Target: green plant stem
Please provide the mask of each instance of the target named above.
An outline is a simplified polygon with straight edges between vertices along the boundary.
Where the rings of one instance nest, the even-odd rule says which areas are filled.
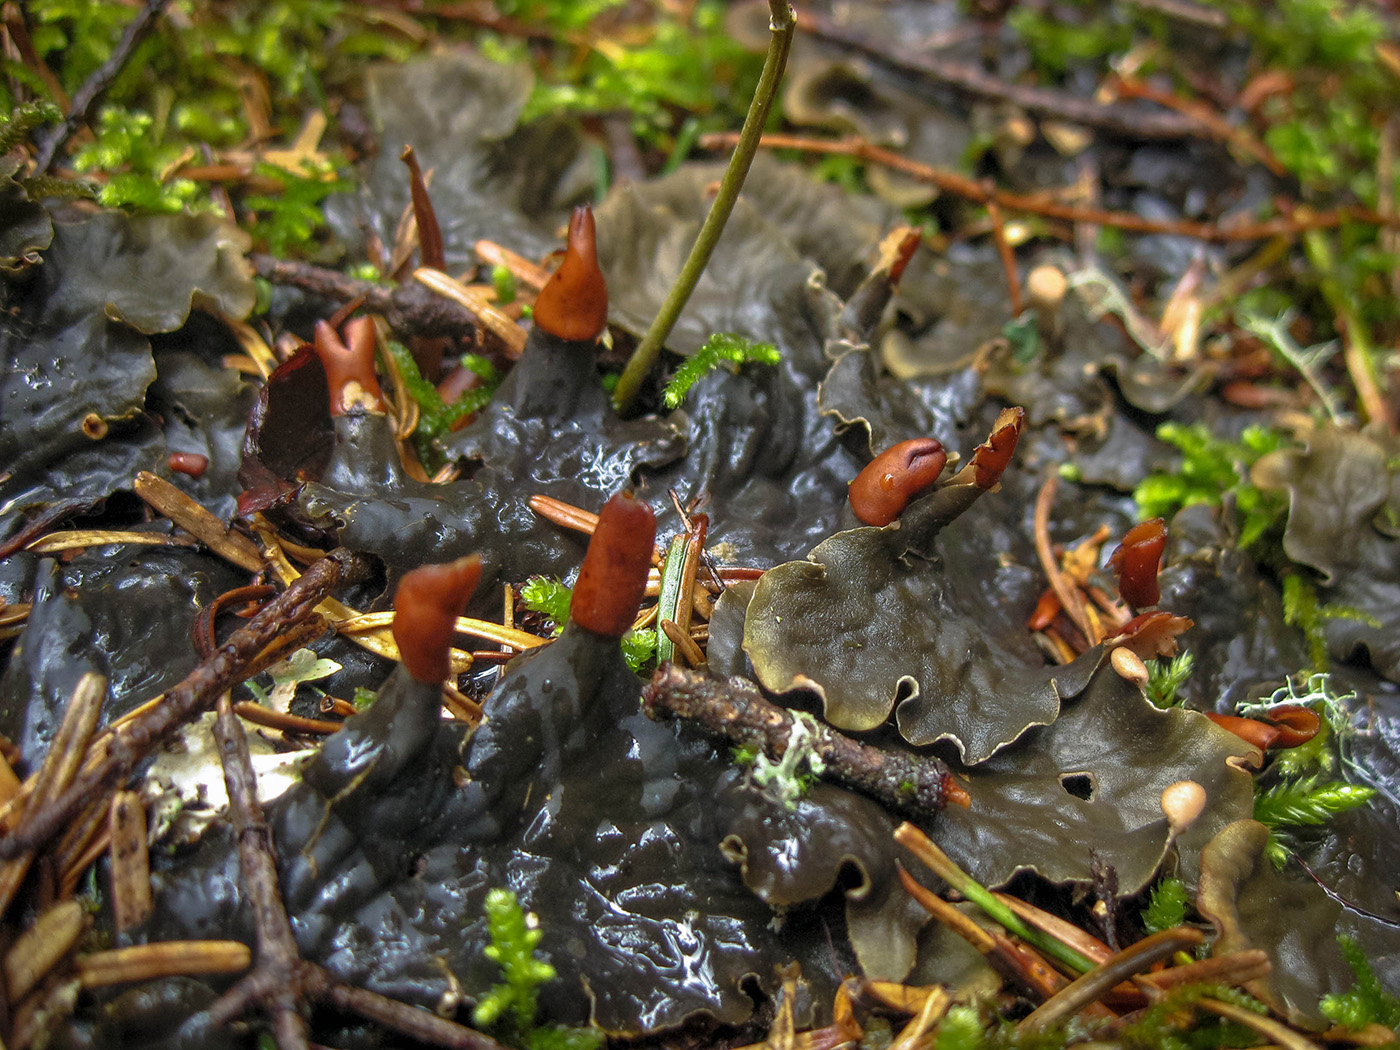
[[[1319,229],[1304,233],[1303,241],[1308,258],[1318,276],[1319,289],[1341,324],[1346,368],[1356,388],[1361,408],[1367,420],[1380,422],[1392,429],[1394,424],[1379,385],[1379,378],[1369,332],[1352,293],[1335,277],[1335,260],[1331,240]]]
[[[677,607],[682,591],[682,583],[687,547],[687,534],[681,534],[672,539],[662,571],[657,624],[664,620],[678,621]],[[658,664],[674,659],[674,643],[658,628],[657,639],[657,656]]]
[[[916,827],[906,822],[896,829],[895,839],[952,888],[980,908],[992,919],[1036,949],[1082,974],[1095,969],[1096,964],[1077,950],[1028,925],[1005,904],[962,869],[943,851]]]
[[[710,209],[681,272],[656,316],[622,372],[613,396],[614,407],[620,414],[628,411],[693,291],[718,242],[735,204],[756,152],[785,68],[796,26],[796,13],[786,0],[769,0],[772,35],[760,77],[737,143]]]

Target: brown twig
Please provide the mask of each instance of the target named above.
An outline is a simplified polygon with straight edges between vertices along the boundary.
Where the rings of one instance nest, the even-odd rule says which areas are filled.
[[[985,929],[956,907],[919,883],[900,863],[897,871],[906,892],[938,921],[958,935],[985,957],[1003,974],[1040,999],[1048,999],[1068,984],[1067,979],[1052,969],[1044,965],[1044,961],[1029,954],[1025,948],[1003,935],[999,937]]]
[[[817,38],[860,53],[878,64],[914,78],[948,86],[978,97],[1009,102],[1031,114],[1063,120],[1094,128],[1134,141],[1216,138],[1216,130],[1195,119],[1171,111],[1157,112],[1144,108],[1102,104],[1055,91],[1009,83],[971,64],[934,58],[886,38],[874,39],[819,13],[803,12],[799,18],[799,28]]]
[[[153,26],[170,0],[147,0],[124,29],[121,37],[108,58],[91,74],[74,95],[67,115],[63,121],[43,142],[36,159],[36,173],[41,174],[48,173],[58,151],[85,120],[90,109],[97,99],[113,82],[140,41]]]
[[[1029,1033],[1042,1031],[1070,1018],[1096,1001],[1119,983],[1147,969],[1155,962],[1169,957],[1178,950],[1193,948],[1204,941],[1204,935],[1195,927],[1179,926],[1146,937],[1118,953],[1094,969],[1080,976],[1021,1021],[1017,1033]]]
[[[211,1006],[207,1014],[215,1028],[226,1024],[243,1011],[228,1012],[231,1007],[247,1005],[242,990],[246,985],[259,987],[258,996],[271,1017],[278,1050],[300,1050],[307,1047],[307,1023],[293,978],[300,968],[301,958],[281,896],[271,835],[256,794],[256,778],[242,725],[235,713],[227,692],[218,697],[215,731],[229,797],[229,817],[237,837],[243,888],[252,909],[256,934],[255,967],[252,973]]]
[[[671,665],[660,667],[643,692],[643,711],[656,720],[672,717],[694,721],[711,734],[721,736],[739,746],[760,750],[774,760],[782,758],[792,738],[794,713],[767,701],[752,684],[738,678],[723,681]],[[823,776],[863,792],[896,809],[926,814],[939,812],[949,802],[967,806],[968,797],[945,765],[936,759],[895,754],[860,743],[816,721],[809,727],[812,752],[826,764]]]
[[[1225,984],[1241,988],[1250,982],[1268,977],[1272,970],[1272,963],[1267,953],[1260,949],[1242,949],[1154,972],[1135,976],[1133,980],[1143,990],[1160,995],[1182,985],[1196,983]]]
[[[1148,101],[1180,113],[1209,130],[1211,138],[1227,143],[1254,158],[1274,176],[1282,178],[1287,175],[1287,170],[1270,150],[1246,129],[1232,126],[1207,104],[1200,101],[1183,99],[1126,73],[1116,73],[1111,78],[1108,86],[1120,96]]]
[[[154,509],[194,536],[216,553],[249,572],[259,572],[264,566],[264,560],[256,545],[244,535],[230,528],[187,494],[169,482],[150,472],[142,471],[137,474],[133,487],[136,495]]]
[[[983,206],[990,199],[1008,211],[1039,215],[1068,222],[1112,226],[1133,233],[1178,235],[1213,242],[1263,240],[1278,236],[1295,237],[1309,230],[1332,228],[1356,221],[1387,227],[1400,227],[1400,216],[1383,215],[1366,208],[1342,208],[1322,213],[1300,210],[1298,214],[1259,222],[1243,221],[1223,225],[1189,220],[1158,221],[1127,212],[1115,212],[1064,204],[1046,195],[1024,195],[1001,190],[989,190],[977,181],[955,172],[927,165],[855,137],[829,140],[794,135],[768,134],[761,141],[762,147],[848,156],[905,173]],[[722,150],[734,143],[733,133],[715,133],[701,136],[699,143],[701,149]]]
[[[70,100],[60,81],[44,62],[35,49],[19,6],[13,2],[6,2],[0,10],[0,18],[23,65],[41,80],[57,105],[65,109],[70,105]]]
[[[1023,309],[1020,279],[1013,249],[1006,235],[1005,225],[1001,210],[996,201],[994,188],[989,188],[986,205],[994,239],[1002,265],[1006,275],[1011,317],[1019,317]]]
[[[501,1044],[480,1032],[440,1017],[425,1009],[400,1002],[374,992],[333,981],[318,967],[308,966],[305,971],[304,985],[308,993],[318,1000],[338,1010],[351,1012],[424,1043],[454,1050],[506,1050]]]
[[[14,858],[47,842],[100,791],[131,775],[140,761],[185,722],[213,705],[220,694],[241,679],[248,667],[281,632],[313,615],[316,606],[344,582],[361,575],[366,563],[347,550],[337,549],[312,566],[245,626],[234,632],[216,651],[166,694],[163,702],[148,708],[107,737],[105,752],[89,762],[66,790],[39,806],[31,806],[17,831],[0,841],[0,859]]]
[[[504,1050],[487,1036],[438,1017],[424,1009],[333,981],[322,969],[302,959],[291,928],[279,887],[276,858],[270,832],[256,795],[256,779],[243,730],[226,693],[220,697],[215,728],[230,801],[229,814],[237,835],[244,890],[252,906],[257,942],[254,969],[208,1009],[205,1016],[210,1026],[221,1027],[256,1005],[271,1016],[274,1038],[279,1050],[308,1047],[305,1013],[308,999],[316,999],[342,1010],[348,1010],[425,1042],[462,1050]]]
[[[458,302],[435,293],[418,281],[406,281],[392,288],[351,277],[334,270],[292,260],[282,260],[254,252],[249,258],[256,274],[275,284],[292,286],[338,302],[346,302],[363,297],[365,309],[372,313],[383,314],[391,328],[403,335],[439,336],[457,336],[475,329],[480,319]]]
[[[1061,570],[1053,554],[1048,531],[1049,519],[1058,485],[1058,477],[1052,473],[1041,488],[1035,505],[1033,535],[1037,554],[1051,586],[1062,607],[1074,624],[1092,644],[1096,644],[1102,636],[1095,636],[1082,599],[1077,589]]]
[[[339,731],[342,727],[342,723],[334,721],[308,718],[270,709],[252,701],[241,701],[234,704],[235,713],[250,722],[268,728],[280,730],[285,733],[328,735]]]
[[[48,804],[68,787],[77,773],[106,695],[106,678],[89,672],[80,678],[38,773],[34,778],[33,794],[29,796],[25,817]],[[28,850],[15,850],[0,867],[0,915],[7,910],[30,868],[33,859]],[[23,796],[19,793],[14,801],[20,804]],[[20,828],[25,827],[25,820],[21,818]],[[7,845],[11,839],[6,839],[0,846]]]

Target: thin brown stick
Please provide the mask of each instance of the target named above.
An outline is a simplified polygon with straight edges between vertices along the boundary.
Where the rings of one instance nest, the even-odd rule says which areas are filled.
[[[235,631],[224,644],[167,693],[163,703],[149,707],[106,739],[106,752],[85,765],[70,787],[41,806],[30,806],[18,830],[0,841],[0,858],[14,858],[49,841],[98,792],[133,774],[138,763],[187,721],[212,706],[220,694],[241,679],[249,666],[280,633],[314,615],[315,607],[342,582],[360,576],[366,564],[351,552],[339,548],[311,566],[246,625]]]
[[[1004,219],[1000,208],[996,201],[994,188],[989,188],[987,195],[986,207],[999,257],[1006,275],[1011,317],[1019,317],[1022,312],[1023,306],[1020,281],[1014,251],[1006,235]]]
[[[270,832],[256,794],[256,779],[243,727],[234,712],[227,692],[218,698],[215,731],[229,796],[229,818],[237,837],[243,888],[252,909],[256,934],[256,974],[273,975],[275,979],[261,997],[272,1020],[278,1050],[304,1050],[307,1046],[308,1026],[291,979],[300,967],[301,959],[280,892]],[[210,1021],[217,1027],[234,1019],[222,1008],[227,996],[209,1008]]]
[[[1024,920],[1062,942],[1071,946],[1096,964],[1100,964],[1112,957],[1113,951],[1099,939],[1070,923],[1012,895],[994,891],[993,895]]]
[[[990,196],[1005,210],[1037,215],[1069,222],[1112,226],[1133,233],[1178,235],[1213,242],[1268,239],[1278,236],[1295,237],[1309,230],[1334,228],[1348,223],[1359,222],[1388,227],[1400,227],[1400,216],[1383,215],[1366,208],[1342,208],[1322,213],[1308,212],[1259,222],[1243,221],[1223,225],[1189,220],[1154,221],[1132,213],[1108,211],[1063,204],[1045,195],[1023,195],[1001,190],[989,190],[976,181],[951,170],[932,167],[855,137],[827,140],[795,135],[768,134],[761,140],[762,147],[848,156],[905,173],[937,186],[942,190],[985,206]],[[727,149],[735,142],[732,132],[706,134],[699,139],[700,149],[715,150]]]
[[[235,713],[250,722],[265,727],[291,733],[320,734],[328,735],[339,731],[343,727],[341,722],[308,718],[270,709],[252,701],[240,701],[234,704]]]
[[[1194,947],[1204,942],[1204,935],[1194,927],[1180,926],[1153,934],[1126,948],[1092,970],[1080,976],[1021,1021],[1017,1030],[1020,1034],[1043,1031],[1077,1014],[1121,982],[1149,968],[1153,963],[1169,957],[1177,951]]]
[[[351,1012],[424,1043],[454,1050],[507,1050],[503,1046],[484,1034],[436,1015],[425,1009],[391,999],[371,991],[335,982],[320,968],[307,966],[303,980],[308,993],[318,1000],[338,1010]]]
[[[922,885],[899,863],[898,873],[905,890],[936,919],[960,936],[993,964],[997,970],[1040,999],[1048,999],[1068,983],[1064,977],[1042,963],[1038,966],[1015,948],[1019,947],[1003,935],[999,938],[983,928],[957,908]]]
[[[725,738],[738,745],[761,751],[774,761],[783,757],[792,738],[795,714],[766,700],[756,687],[742,679],[719,680],[671,665],[660,667],[643,692],[643,710],[657,721],[671,716],[697,722],[705,731]],[[859,743],[821,723],[809,725],[811,749],[825,764],[824,776],[865,793],[897,809],[926,813],[939,813],[947,802],[967,806],[969,798],[945,765],[938,760],[897,754]]]
[[[1192,983],[1214,983],[1242,987],[1252,981],[1266,978],[1272,972],[1272,963],[1267,953],[1260,949],[1243,949],[1155,972],[1137,975],[1132,979],[1141,988],[1152,993],[1163,994],[1173,988]]]
[[[680,633],[688,638],[695,604],[697,575],[703,553],[709,520],[707,515],[697,514],[687,524],[688,531],[679,592],[676,608],[675,625]],[[692,666],[698,666],[703,660],[703,655],[700,662],[691,659]]]
[[[137,474],[134,484],[135,493],[151,507],[167,517],[225,559],[250,572],[259,572],[264,566],[264,560],[256,545],[245,536],[231,529],[201,505],[171,483],[150,472],[144,471]]]
[[[1070,619],[1092,645],[1101,640],[1101,635],[1096,637],[1079,592],[1072,582],[1066,578],[1054,556],[1049,536],[1049,520],[1058,486],[1058,476],[1052,473],[1047,478],[1038,495],[1034,510],[1033,539],[1039,560],[1053,590]]]
[[[71,101],[61,82],[37,53],[18,5],[13,2],[6,2],[0,10],[0,18],[24,66],[43,82],[51,97],[59,107],[66,109],[71,105]]]
[[[237,941],[214,940],[166,941],[80,955],[77,960],[78,975],[85,989],[179,975],[221,974],[241,972],[251,964],[251,952],[245,944]]]
[[[817,12],[802,12],[798,27],[818,39],[858,52],[878,64],[911,77],[948,86],[978,97],[1009,102],[1033,115],[1059,119],[1094,128],[1134,141],[1215,138],[1214,130],[1198,121],[1174,112],[1104,104],[1055,91],[1006,82],[972,64],[935,58],[886,38],[875,39]]]
[[[106,693],[106,678],[87,672],[78,682],[39,770],[33,778],[34,786],[26,804],[22,792],[12,801],[16,807],[23,806],[20,828],[24,827],[26,818],[68,788],[75,776],[95,727]],[[0,915],[9,908],[33,861],[28,848],[5,855],[6,863],[0,866]],[[9,844],[13,838],[0,841],[0,847]]]
[[[417,281],[405,281],[391,289],[375,283],[351,277],[338,271],[293,260],[283,260],[253,252],[248,258],[256,274],[275,284],[292,286],[340,302],[347,302],[363,297],[366,312],[384,315],[389,326],[400,335],[455,336],[474,330],[480,319],[459,302],[437,294]]]
[[[1108,87],[1121,97],[1150,101],[1165,108],[1173,110],[1205,127],[1215,140],[1228,143],[1237,150],[1252,157],[1276,177],[1286,177],[1287,170],[1267,146],[1251,134],[1247,128],[1232,126],[1217,112],[1204,102],[1184,99],[1154,86],[1134,76],[1122,72],[1111,75]]]
[[[67,954],[87,927],[87,914],[82,905],[70,900],[56,904],[41,914],[34,924],[17,937],[4,954],[2,967],[6,990],[11,1003],[18,1002]]]
[[[540,291],[550,275],[548,271],[503,246],[489,240],[478,240],[474,246],[474,251],[484,262],[492,266],[503,266],[510,271],[517,281],[523,283],[535,292]]]
[[[705,654],[687,632],[682,630],[677,623],[668,619],[661,619],[659,623],[659,627],[680,653],[691,667],[699,667],[706,663],[706,658]]]

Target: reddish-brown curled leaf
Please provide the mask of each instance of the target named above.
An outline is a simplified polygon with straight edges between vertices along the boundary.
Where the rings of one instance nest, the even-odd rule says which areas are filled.
[[[1009,463],[1017,445],[1025,418],[1025,410],[1019,406],[1002,410],[987,441],[974,450],[971,465],[974,469],[974,482],[980,489],[990,489],[996,484]]]
[[[1053,589],[1046,589],[1041,595],[1034,610],[1027,621],[1027,628],[1033,631],[1042,631],[1048,628],[1062,609],[1063,605]]]
[[[931,438],[919,438],[898,443],[874,458],[849,485],[849,500],[854,513],[865,524],[878,527],[888,525],[899,517],[911,499],[934,483],[942,471],[948,457],[940,442]]]
[[[572,593],[569,616],[572,622],[598,635],[619,638],[632,626],[643,598],[655,540],[655,521],[653,512],[647,504],[624,492],[614,495],[603,507]]]
[[[1105,639],[1104,644],[1110,648],[1121,646],[1127,648],[1143,660],[1175,656],[1178,650],[1177,636],[1194,625],[1194,621],[1162,610],[1139,615],[1130,621],[1115,635]]]
[[[1321,723],[1319,715],[1311,709],[1297,705],[1280,705],[1269,710],[1265,716],[1267,721],[1275,726],[1280,731],[1274,745],[1280,748],[1292,748],[1308,742],[1320,731]]]
[[[1167,541],[1167,529],[1164,519],[1156,518],[1136,525],[1126,533],[1122,542],[1110,556],[1109,564],[1118,575],[1119,591],[1124,600],[1134,608],[1156,605],[1161,599],[1157,580],[1158,570]]]
[[[171,471],[188,475],[193,478],[199,478],[207,471],[209,464],[209,458],[201,453],[173,452],[168,457],[167,463]]]
[[[326,373],[331,416],[340,416],[356,410],[384,413],[385,407],[375,369],[375,332],[373,323],[368,317],[359,317],[346,323],[343,330],[346,337],[344,341],[326,321],[318,321],[314,333],[315,349]]]
[[[424,565],[407,573],[400,582],[395,597],[395,614],[392,631],[404,665],[415,680],[431,684],[441,683],[450,673],[449,651],[456,618],[461,615],[480,578],[481,564],[479,556],[474,554],[448,563]]]
[[[562,263],[546,283],[536,300],[534,318],[536,325],[551,334],[568,341],[588,341],[596,338],[607,324],[608,294],[605,279],[597,260],[595,225],[591,209],[585,205],[575,209],[571,219],[567,246]]]
[[[1279,728],[1257,720],[1212,712],[1205,712],[1206,716],[1218,725],[1261,750],[1266,750],[1277,742],[1282,732]]]

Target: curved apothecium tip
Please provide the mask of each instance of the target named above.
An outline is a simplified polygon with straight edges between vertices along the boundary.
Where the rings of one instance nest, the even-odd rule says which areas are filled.
[[[403,664],[414,679],[429,684],[441,683],[450,673],[450,648],[456,620],[463,612],[480,579],[482,569],[479,555],[474,554],[448,563],[424,565],[407,573],[400,582],[395,596],[393,634]]]
[[[595,339],[606,326],[608,311],[608,294],[605,279],[597,260],[595,224],[591,209],[585,204],[574,210],[570,223],[567,247],[560,266],[546,283],[537,298],[533,313],[535,325],[562,339],[581,342]]]

